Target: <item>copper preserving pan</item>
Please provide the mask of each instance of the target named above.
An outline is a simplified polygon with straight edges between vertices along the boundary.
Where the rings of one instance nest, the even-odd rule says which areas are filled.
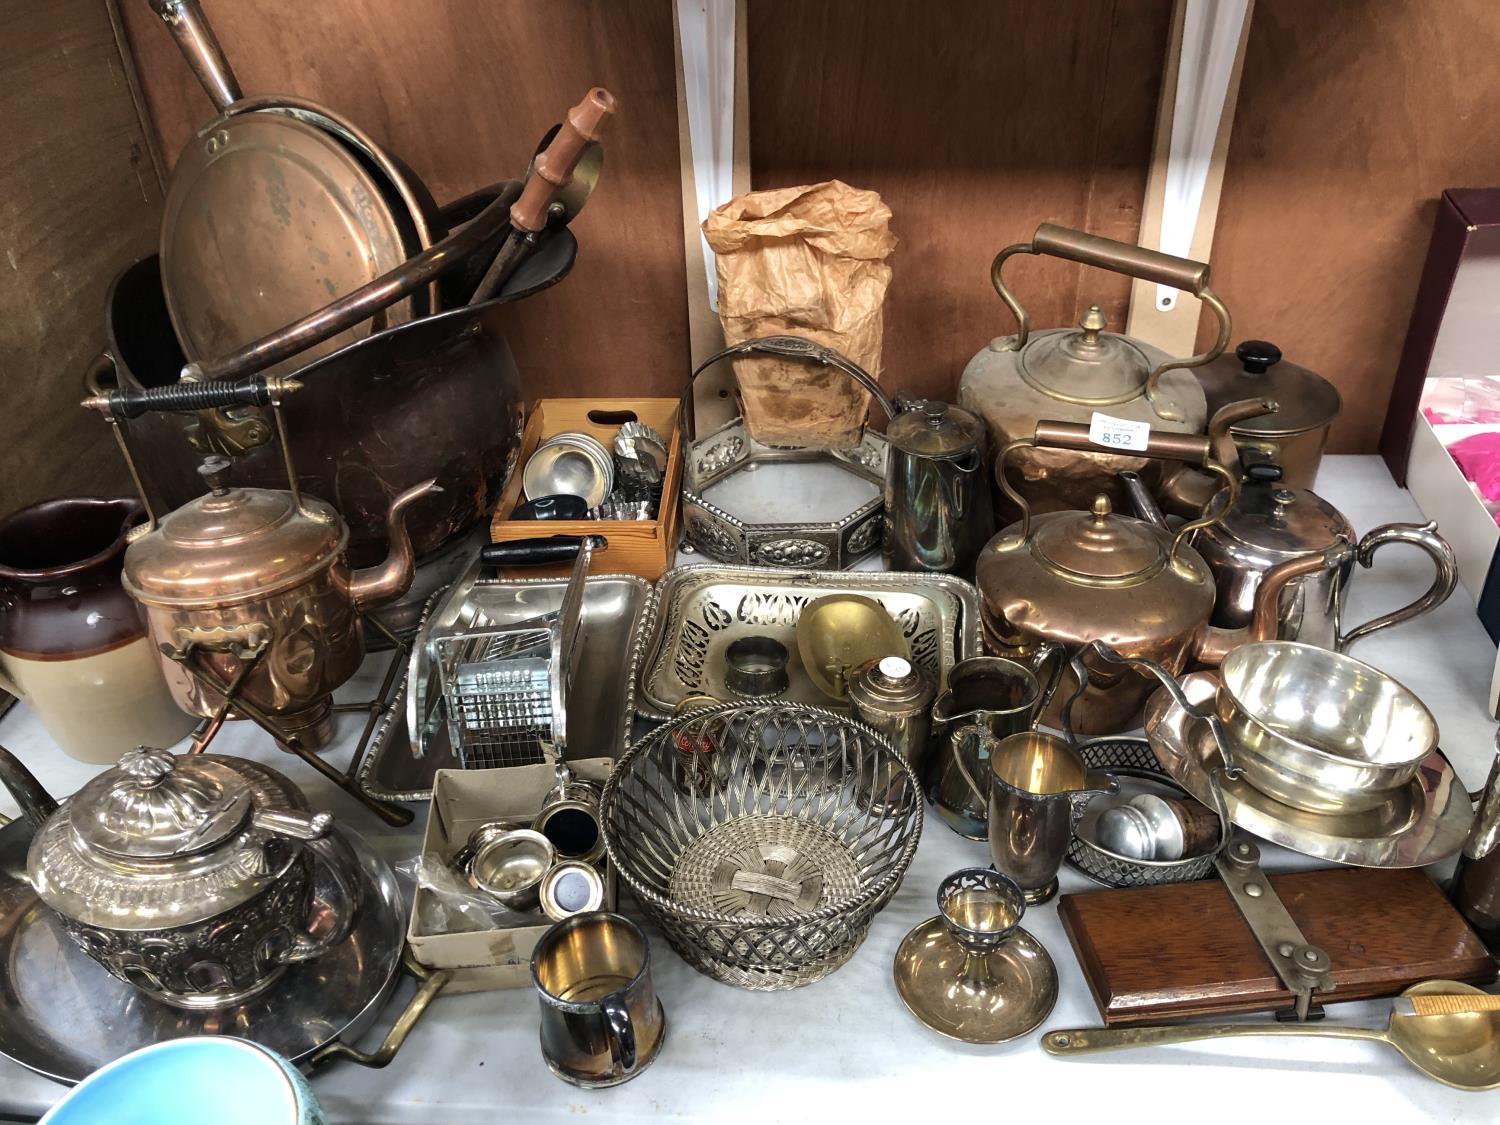
[[[371,566],[387,551],[383,515],[393,497],[420,480],[435,476],[445,491],[413,512],[407,526],[419,559],[478,521],[499,495],[520,445],[522,390],[505,335],[506,305],[558,282],[571,268],[578,246],[570,230],[551,232],[495,299],[395,326],[343,347],[299,369],[298,425],[292,431],[293,452],[304,488],[334,504],[351,528],[349,556],[354,566]],[[234,376],[263,369],[262,358],[297,354],[298,341],[370,313],[371,305],[450,274],[479,275],[506,229],[506,212],[520,185],[508,184],[490,192],[490,203],[457,232],[374,287],[375,298],[357,292],[223,361],[200,365],[205,374]],[[142,390],[175,383],[185,361],[168,319],[156,256],[133,263],[114,281],[105,304],[107,350],[94,362],[88,378],[92,388],[115,381],[124,390]],[[202,493],[189,440],[203,422],[191,415],[147,414],[127,424],[153,503],[168,511]],[[261,444],[236,457],[236,484],[274,488],[285,479],[276,447]],[[266,426],[253,412],[246,421]]]
[[[400,266],[443,235],[436,206],[420,181],[355,125],[316,103],[278,95],[245,98],[196,0],[148,0],[170,30],[219,114],[187,143],[175,164],[165,205],[161,241],[161,270],[169,314],[189,359],[221,356]],[[296,361],[298,365],[386,328],[435,311],[438,293],[435,281],[316,345]],[[294,364],[286,360],[265,374],[288,373]]]

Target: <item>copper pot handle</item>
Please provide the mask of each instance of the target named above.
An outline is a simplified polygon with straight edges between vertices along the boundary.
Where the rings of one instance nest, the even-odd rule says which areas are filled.
[[[1195,464],[1225,481],[1223,490],[1210,496],[1198,518],[1183,525],[1173,538],[1168,562],[1176,569],[1181,546],[1199,529],[1217,523],[1238,502],[1240,478],[1226,466],[1213,458],[1210,439],[1206,436],[1150,430],[1145,450],[1131,450],[1131,455],[1160,460],[1172,460]],[[1119,452],[1096,444],[1089,438],[1089,425],[1051,420],[1038,421],[1033,435],[1010,442],[1001,450],[996,463],[996,479],[1001,490],[1020,510],[1019,538],[1023,541],[1029,537],[1031,522],[1031,507],[1008,480],[1005,470],[1008,454],[1019,448],[1051,448],[1093,452]]]
[[[148,0],[151,7],[167,26],[188,64],[217,110],[221,113],[242,97],[241,88],[197,0]]]
[[[1018,253],[1055,257],[1187,291],[1211,307],[1219,323],[1218,337],[1208,351],[1185,359],[1163,361],[1148,374],[1144,392],[1157,416],[1169,421],[1185,421],[1185,413],[1165,400],[1160,390],[1161,377],[1169,370],[1198,367],[1215,360],[1224,350],[1231,336],[1231,315],[1209,285],[1210,265],[1045,222],[1037,227],[1031,242],[1010,245],[998,253],[991,266],[991,281],[998,295],[1016,318],[1017,332],[1005,350],[1020,351],[1029,339],[1029,316],[1002,280],[1002,268],[1006,260]]]
[[[616,98],[602,87],[594,87],[567,113],[557,133],[545,150],[534,161],[532,174],[527,180],[520,196],[510,210],[510,225],[517,230],[535,234],[545,226],[548,209],[556,195],[571,182],[574,169],[590,143],[599,140],[604,124],[617,108]]]

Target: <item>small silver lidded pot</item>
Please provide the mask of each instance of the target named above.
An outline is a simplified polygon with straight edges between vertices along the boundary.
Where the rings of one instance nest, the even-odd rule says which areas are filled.
[[[346,939],[358,909],[361,883],[357,860],[326,814],[307,812],[301,792],[280,773],[252,762],[221,755],[175,756],[164,750],[143,747],[123,755],[118,764],[91,780],[37,829],[28,853],[28,877],[41,900],[56,913],[69,936],[110,973],[165,1004],[192,1009],[215,1009],[240,1004],[273,983],[288,965],[318,957]],[[314,930],[315,861],[325,866],[338,893],[327,905],[328,918]]]
[[[916,775],[921,778],[931,742],[931,709],[937,692],[932,677],[923,669],[901,656],[887,656],[860,666],[850,677],[848,693],[857,718],[888,738],[897,754],[903,757]],[[898,810],[910,799],[906,776],[891,763],[875,762],[872,756],[862,758],[857,792],[861,807],[879,810]]]

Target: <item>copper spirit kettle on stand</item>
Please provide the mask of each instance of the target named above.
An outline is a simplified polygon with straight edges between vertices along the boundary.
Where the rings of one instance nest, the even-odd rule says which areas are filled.
[[[139,489],[141,483],[119,421],[151,411],[182,412],[247,405],[270,406],[287,468],[287,490],[232,486],[229,460],[211,455],[199,469],[211,491],[159,518],[147,502],[148,521],[134,531],[124,561],[123,586],[144,608],[173,696],[183,709],[202,718],[194,749],[201,750],[226,719],[248,718],[272,734],[279,745],[302,758],[393,823],[410,821],[411,812],[368,800],[344,775],[313,753],[332,738],[332,693],[355,673],[365,654],[362,611],[405,593],[414,575],[414,556],[404,523],[407,508],[438,487],[429,479],[395,497],[386,518],[391,551],[380,566],[354,571],[347,562],[348,525],[328,503],[301,494],[287,441],[280,399],[300,387],[294,380],[271,375],[226,383],[182,384],[142,391],[114,390],[93,394],[83,403],[108,417]]]

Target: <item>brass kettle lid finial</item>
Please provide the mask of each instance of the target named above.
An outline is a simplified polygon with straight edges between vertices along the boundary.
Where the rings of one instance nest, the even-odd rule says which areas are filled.
[[[1078,323],[1083,332],[1083,342],[1088,346],[1097,346],[1102,331],[1107,326],[1108,322],[1099,305],[1095,304],[1088,308]]]
[[[1112,504],[1107,494],[1101,493],[1095,496],[1091,506],[1092,521],[1097,525],[1103,525],[1112,513]]]

